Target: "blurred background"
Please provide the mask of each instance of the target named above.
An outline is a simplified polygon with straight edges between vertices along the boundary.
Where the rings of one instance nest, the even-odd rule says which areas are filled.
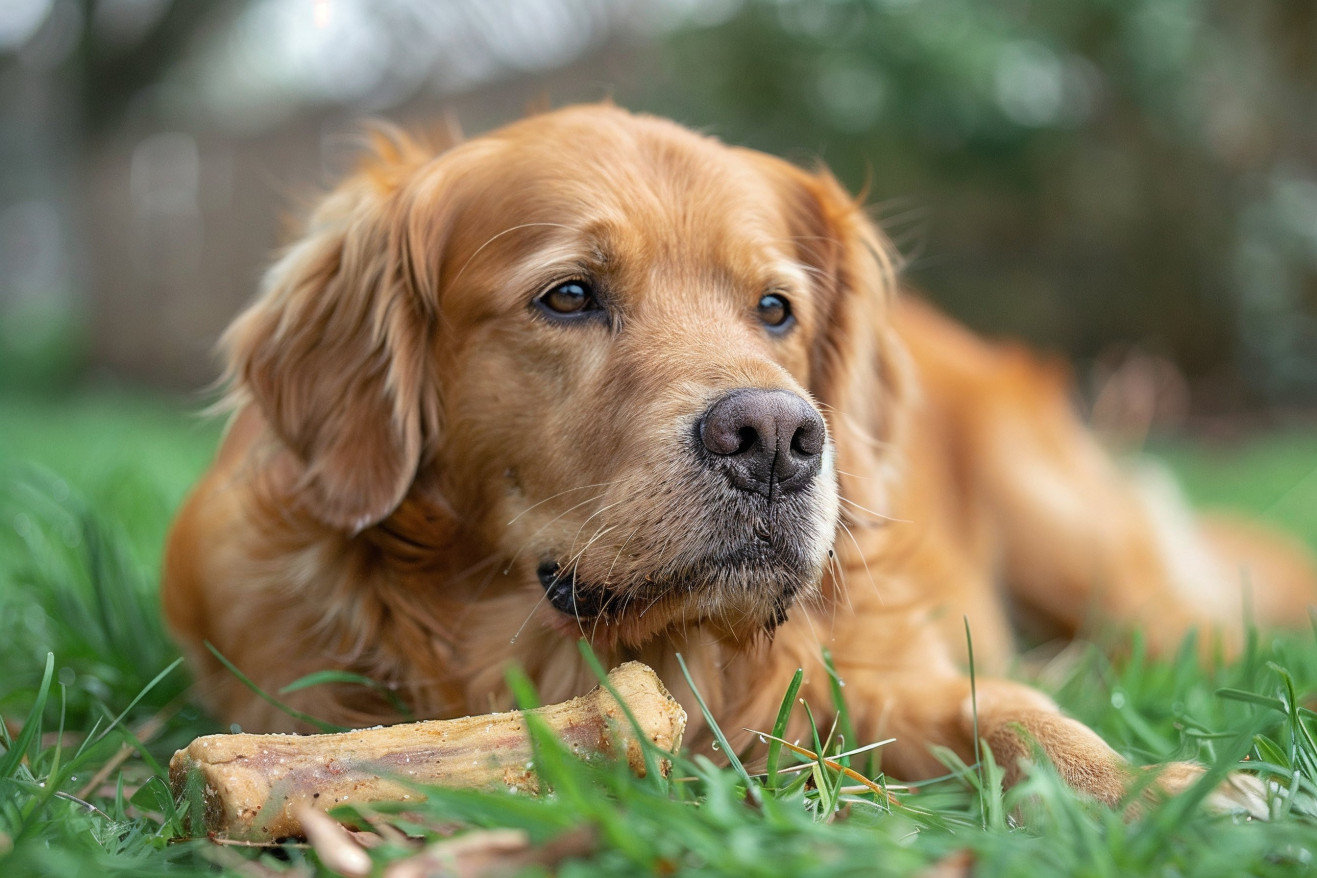
[[[0,386],[50,390],[100,379],[191,392],[215,379],[214,340],[255,288],[262,269],[307,201],[349,165],[360,119],[376,115],[420,128],[447,114],[472,134],[517,117],[529,106],[606,98],[808,164],[822,159],[867,200],[906,256],[909,283],[982,332],[1021,337],[1074,358],[1089,389],[1130,361],[1169,417],[1239,420],[1290,418],[1317,407],[1317,3],[1214,0],[472,0],[3,0],[0,4]]]

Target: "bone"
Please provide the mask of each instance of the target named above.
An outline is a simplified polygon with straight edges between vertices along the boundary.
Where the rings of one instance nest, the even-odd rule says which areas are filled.
[[[192,834],[259,842],[305,835],[298,815],[306,808],[322,812],[340,805],[425,800],[417,785],[539,791],[524,712],[516,711],[320,735],[215,735],[198,738],[170,760],[170,783],[176,798],[188,794],[190,778],[198,778],[203,806],[201,819],[191,815]],[[531,711],[572,751],[583,758],[624,758],[635,773],[644,777],[646,764],[640,738],[620,705],[602,686],[586,695]],[[608,683],[631,712],[642,735],[667,752],[679,748],[687,716],[649,666],[629,661],[608,674]]]

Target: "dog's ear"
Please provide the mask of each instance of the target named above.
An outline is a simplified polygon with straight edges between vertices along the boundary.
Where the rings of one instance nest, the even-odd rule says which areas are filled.
[[[894,328],[894,310],[897,291],[897,258],[894,248],[866,214],[858,200],[849,195],[826,169],[811,174],[793,167],[788,172],[793,182],[784,193],[784,204],[796,235],[799,260],[810,267],[818,286],[819,314],[811,352],[809,390],[822,405],[839,453],[838,469],[843,473],[875,473],[890,470],[891,450],[901,429],[910,380],[907,357]],[[872,503],[882,503],[882,486],[871,478],[868,484],[849,486],[848,495],[865,494]],[[839,459],[864,456],[866,461]]]
[[[416,223],[417,206],[407,184],[425,156],[410,142],[379,140],[374,161],[324,200],[313,214],[307,230],[267,273],[261,295],[223,335],[231,403],[256,405],[294,462],[293,490],[301,505],[325,524],[354,533],[382,520],[400,504],[416,475],[426,433],[437,429],[437,388],[434,383],[432,342],[436,320],[435,292],[423,265],[433,257],[435,217],[427,224]]]

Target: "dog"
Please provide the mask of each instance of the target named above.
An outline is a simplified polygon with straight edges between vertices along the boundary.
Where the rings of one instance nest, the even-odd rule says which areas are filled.
[[[371,157],[314,209],[306,229],[272,266],[257,298],[223,336],[231,421],[214,465],[185,502],[168,538],[163,575],[163,607],[217,717],[252,732],[301,729],[218,664],[207,643],[268,692],[318,670],[339,669],[378,681],[375,687],[342,682],[289,692],[289,707],[347,726],[399,720],[398,700],[421,719],[506,709],[505,669],[519,665],[549,701],[575,696],[596,683],[577,646],[583,637],[606,665],[634,658],[652,665],[693,717],[686,741],[700,749],[712,740],[675,658],[682,654],[698,691],[736,747],[755,743],[747,729],[768,730],[795,669],[805,669],[801,693],[825,728],[832,684],[824,650],[842,681],[854,732],[865,741],[894,738],[881,752],[885,773],[910,780],[944,773],[933,744],[972,760],[981,735],[1013,783],[1040,749],[1073,788],[1114,806],[1131,787],[1129,766],[1105,742],[1039,691],[1001,676],[1015,651],[1014,616],[1024,614],[1052,635],[1073,636],[1099,621],[1138,628],[1154,651],[1173,651],[1191,629],[1227,650],[1237,642],[1246,581],[1254,617],[1263,626],[1293,622],[1317,593],[1317,575],[1303,546],[1245,521],[1197,521],[1179,503],[1158,501],[1115,465],[1072,410],[1067,370],[1020,347],[983,341],[900,288],[897,254],[859,204],[831,176],[608,104],[548,111],[436,152],[398,134],[379,134]],[[1198,777],[1192,765],[1172,764],[1159,783],[1173,792]],[[967,667],[967,625],[977,674],[973,693]]]

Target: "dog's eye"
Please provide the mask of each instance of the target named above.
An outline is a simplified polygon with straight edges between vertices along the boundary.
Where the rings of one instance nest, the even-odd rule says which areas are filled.
[[[538,303],[549,311],[559,315],[573,315],[599,309],[590,285],[582,281],[574,280],[558,284],[539,297]]]
[[[781,330],[789,326],[793,318],[789,301],[784,296],[774,293],[763,295],[758,304],[758,312],[760,320],[768,327]]]

